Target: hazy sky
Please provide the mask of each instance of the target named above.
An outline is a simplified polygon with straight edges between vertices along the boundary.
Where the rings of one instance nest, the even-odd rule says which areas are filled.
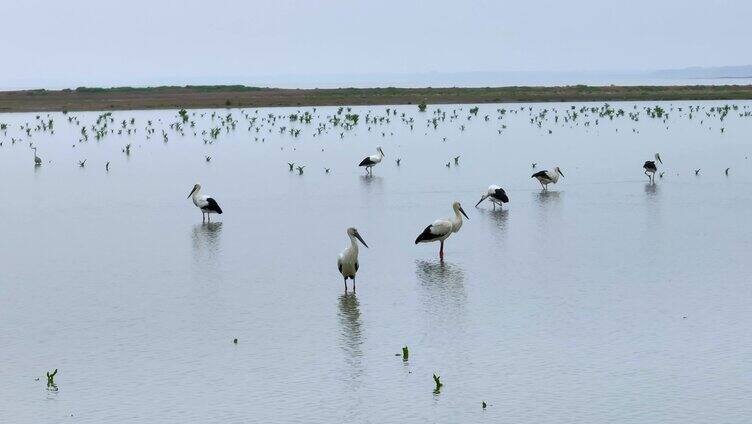
[[[420,73],[425,72],[631,70],[752,64],[752,24],[752,1],[629,0],[433,1],[352,0],[300,1],[269,0],[231,1],[199,0],[159,1],[12,0],[2,4],[0,87],[26,86],[135,85],[148,83],[249,82],[255,76],[288,75]]]

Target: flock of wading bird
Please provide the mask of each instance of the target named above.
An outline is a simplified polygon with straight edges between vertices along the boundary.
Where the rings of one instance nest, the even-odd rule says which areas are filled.
[[[69,125],[78,127],[79,139],[71,148],[94,139],[99,142],[108,137],[125,137],[130,140],[138,134],[145,133],[145,140],[158,139],[167,144],[171,137],[182,137],[191,133],[208,147],[221,139],[223,135],[235,132],[244,127],[252,134],[253,142],[265,143],[267,136],[275,133],[297,139],[304,130],[311,131],[314,138],[327,136],[342,139],[351,135],[361,122],[360,115],[348,107],[338,107],[334,113],[322,117],[314,107],[307,110],[276,114],[259,114],[259,110],[230,109],[223,113],[216,111],[190,112],[182,108],[166,124],[162,119],[148,120],[141,129],[133,116],[116,122],[112,112],[100,113],[93,123],[81,125],[80,118],[63,110],[63,114]],[[507,129],[508,116],[527,113],[530,125],[546,134],[552,134],[555,128],[580,127],[587,130],[598,127],[604,121],[627,119],[633,123],[632,133],[640,133],[636,125],[643,118],[658,120],[668,130],[671,116],[688,119],[711,131],[718,129],[721,134],[725,133],[724,120],[729,116],[752,117],[749,105],[669,105],[667,110],[660,106],[632,106],[631,110],[612,106],[607,103],[600,106],[582,105],[547,107],[534,110],[533,106],[512,106],[496,108],[495,115],[489,114],[479,115],[480,107],[456,107],[448,111],[438,107],[429,113],[424,105],[419,106],[418,115],[425,115],[425,135],[446,123],[454,123],[461,133],[473,120],[494,121],[500,123],[496,133],[502,137]],[[444,258],[444,241],[462,228],[463,218],[469,219],[461,204],[456,201],[452,203],[454,217],[435,220],[416,237],[415,244],[439,242],[439,258]],[[378,133],[385,140],[395,135],[387,127],[394,121],[414,130],[418,124],[415,117],[386,106],[381,114],[370,109],[363,116],[368,132]],[[34,167],[41,167],[44,162],[32,140],[37,133],[55,134],[56,125],[53,116],[48,113],[44,116],[36,115],[35,120],[18,125],[19,135],[10,137],[11,144],[27,141],[33,153]],[[356,228],[348,228],[346,232],[351,243],[337,258],[337,265],[347,288],[347,280],[351,279],[355,291],[355,278],[359,268],[358,253],[358,242],[368,247]],[[211,214],[222,214],[222,210],[215,198],[202,194],[201,184],[195,184],[188,196],[202,213],[202,221],[211,221]],[[497,208],[510,201],[502,186],[490,185],[475,206],[487,199]],[[541,170],[532,174],[545,192],[549,185],[557,183],[564,174],[558,166],[548,170]],[[358,164],[370,176],[385,157],[383,149],[379,146],[374,154],[366,157]],[[665,173],[658,173],[658,166],[664,163],[657,152],[652,160],[643,163],[643,169],[651,184],[655,183],[656,172],[661,179]],[[288,162],[289,170],[303,175],[306,165]],[[127,156],[132,155],[133,143],[129,142],[120,151]],[[454,156],[444,166],[459,165],[460,156]],[[0,122],[0,133],[7,138],[8,124]],[[77,167],[84,168],[88,162],[85,157],[77,160]],[[210,126],[201,130],[199,124],[210,118]],[[203,160],[210,163],[213,156],[205,154]],[[104,164],[106,173],[110,171],[110,160]],[[402,158],[395,158],[395,165],[400,166]],[[331,168],[324,167],[323,171],[329,175]],[[0,148],[8,140],[0,139]],[[699,175],[701,169],[694,169],[694,174]],[[441,142],[447,142],[447,137],[441,137]],[[723,172],[728,176],[730,167]],[[533,170],[538,166],[532,163]]]

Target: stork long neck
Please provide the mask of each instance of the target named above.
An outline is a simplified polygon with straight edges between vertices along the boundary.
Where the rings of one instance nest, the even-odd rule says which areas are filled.
[[[455,218],[453,224],[454,227],[458,227],[462,225],[463,221],[462,216],[459,210],[460,209],[454,209],[455,214]]]
[[[384,155],[380,150],[378,151],[377,152],[377,156],[381,159],[385,158],[384,157]]]
[[[351,235],[349,235],[349,236],[351,243],[351,247],[352,251],[356,254],[358,253],[358,246],[357,241],[355,237]]]
[[[192,199],[194,203],[196,203],[200,197],[201,188],[200,190],[200,188],[196,190],[195,190],[192,195]]]

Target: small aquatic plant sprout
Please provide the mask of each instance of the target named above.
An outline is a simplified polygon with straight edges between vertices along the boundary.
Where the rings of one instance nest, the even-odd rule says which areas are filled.
[[[437,394],[440,392],[441,388],[443,385],[440,380],[440,376],[439,376],[434,373],[433,375],[433,379],[435,383],[435,386],[434,393]]]
[[[50,388],[57,388],[57,387],[54,381],[54,377],[55,377],[58,371],[58,369],[56,369],[52,372],[46,372],[47,382],[47,387]]]

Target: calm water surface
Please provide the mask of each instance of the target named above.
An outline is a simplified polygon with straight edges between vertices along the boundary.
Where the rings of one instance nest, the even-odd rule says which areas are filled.
[[[544,108],[567,111],[569,104],[536,104],[498,120],[497,108],[519,109],[520,105],[483,105],[477,117],[467,120],[469,105],[442,106],[448,117],[434,129],[414,106],[400,106],[389,123],[365,124],[365,114],[385,116],[385,107],[352,108],[361,118],[354,130],[328,129],[314,138],[315,127],[337,108],[317,108],[311,124],[290,123],[284,116],[252,133],[240,110],[218,110],[239,120],[235,131],[222,131],[216,142],[204,145],[201,131],[220,126],[209,111],[195,111],[197,135],[188,127],[182,137],[168,127],[178,120],[176,110],[115,112],[110,129],[134,117],[136,134],[110,134],[100,141],[79,142],[80,128],[54,112],[55,133],[19,129],[27,122],[36,127],[36,114],[1,114],[8,131],[0,134],[0,174],[5,205],[0,226],[0,423],[358,422],[746,423],[752,415],[751,259],[752,229],[747,216],[752,207],[752,118],[738,117],[752,104],[743,102],[722,121],[707,109],[724,102],[661,102],[669,120],[614,118],[578,118],[575,124],[546,120],[540,129],[529,120]],[[471,219],[447,241],[445,263],[438,262],[438,245],[413,245],[413,240],[433,219],[451,216],[451,201],[460,200]],[[361,249],[357,293],[344,295],[335,257],[349,243],[344,229],[355,225],[371,248]],[[197,181],[218,201],[226,213],[208,225],[186,195]],[[490,183],[505,186],[511,202],[503,211],[473,206]],[[541,169],[560,165],[566,177],[544,194],[530,177],[532,161]],[[354,165],[381,145],[388,156],[369,179]],[[660,151],[666,175],[650,186],[640,166]],[[58,392],[47,391],[44,373],[57,367]],[[92,126],[99,113],[74,113],[82,125]],[[28,140],[33,141],[45,163],[35,169]],[[612,105],[632,113],[652,104],[617,103]],[[264,109],[256,116],[284,115],[296,109]],[[306,165],[304,175],[288,172],[287,161]],[[445,387],[435,395],[431,373],[439,374]],[[689,104],[705,106],[691,121],[686,115]],[[415,119],[413,131],[399,118],[402,112]],[[155,132],[147,141],[144,127],[152,119]],[[409,362],[394,355],[409,345]],[[460,166],[443,165],[460,154]],[[302,129],[297,139],[289,134],[289,127]],[[120,150],[131,142],[130,156]]]

